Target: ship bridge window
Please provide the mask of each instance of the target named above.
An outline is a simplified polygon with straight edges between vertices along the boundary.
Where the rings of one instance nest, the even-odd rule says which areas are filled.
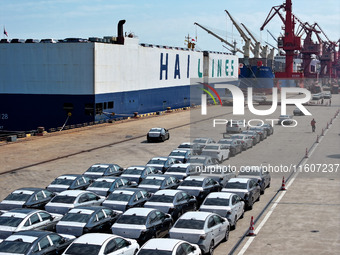
[[[107,104],[108,108],[109,109],[113,109],[114,107],[114,103],[115,102],[112,101],[108,102],[108,106]]]
[[[88,115],[93,116],[94,114],[94,108],[92,103],[89,103],[85,104],[85,115]]]

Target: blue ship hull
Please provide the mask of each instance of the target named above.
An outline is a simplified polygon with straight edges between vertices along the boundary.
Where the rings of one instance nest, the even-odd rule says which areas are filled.
[[[240,70],[239,79],[240,77],[240,83],[239,87],[242,89],[245,89],[249,87],[253,87],[255,92],[271,92],[271,91],[274,86],[274,79],[275,77],[273,72],[271,68],[270,67],[262,66],[246,66],[244,65]]]

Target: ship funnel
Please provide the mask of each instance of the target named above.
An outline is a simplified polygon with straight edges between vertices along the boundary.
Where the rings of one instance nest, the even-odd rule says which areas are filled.
[[[117,43],[120,44],[124,44],[124,38],[123,25],[125,24],[126,20],[120,20],[118,23],[118,30],[117,28],[118,34]]]

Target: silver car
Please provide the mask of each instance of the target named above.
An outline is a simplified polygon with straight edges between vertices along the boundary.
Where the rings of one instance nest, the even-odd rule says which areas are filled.
[[[255,145],[261,141],[260,139],[261,139],[260,135],[255,131],[247,130],[246,130],[241,133],[249,136],[253,139],[253,145]]]
[[[240,170],[238,176],[238,178],[256,178],[261,189],[261,194],[264,194],[266,188],[271,186],[270,185],[271,181],[271,177],[269,172],[263,168],[259,166],[243,166]]]
[[[140,243],[144,243],[150,239],[153,238],[163,237],[167,235],[173,223],[173,221],[170,215],[160,211],[160,210],[149,208],[131,208],[121,215],[117,221],[113,224],[111,229],[113,234],[119,235],[124,237],[136,239]]]
[[[228,240],[229,236],[230,227],[228,219],[222,217],[217,214],[208,212],[199,212],[188,212],[181,216],[170,230],[170,238],[180,239],[198,245],[203,252],[203,253],[207,253],[212,254],[215,247],[223,240]]]
[[[184,164],[174,164],[170,166],[164,174],[164,175],[168,175],[173,176],[180,180],[184,179],[188,176],[192,175],[196,175],[200,174],[196,172],[195,167],[188,163]]]
[[[232,134],[231,139],[237,139],[241,141],[243,150],[247,150],[248,148],[252,148],[253,146],[253,139],[248,136],[250,135],[242,134],[235,134],[237,135],[233,135]]]
[[[77,190],[68,190],[60,193],[56,196],[45,206],[45,210],[49,212],[54,213],[66,214],[70,209],[81,206],[99,206],[105,199],[105,197],[98,196],[98,195],[94,193],[89,191]]]
[[[45,230],[54,231],[57,223],[62,217],[62,215],[56,214],[52,214],[42,210],[30,209],[23,209],[14,209],[4,213],[0,217],[0,239],[4,239],[16,232],[20,231],[29,230]]]
[[[244,207],[245,203],[237,194],[225,192],[213,192],[208,195],[204,201],[198,211],[212,212],[218,214],[222,217],[227,218],[230,224],[232,229],[236,228],[237,221],[244,216]]]
[[[220,144],[209,144],[211,145],[206,145],[201,154],[203,156],[209,156],[214,159],[215,159],[220,163],[221,163],[225,160],[229,159],[229,154],[230,152],[229,147],[228,145]]]
[[[191,150],[184,150],[176,149],[172,151],[169,155],[169,157],[173,158],[183,163],[186,163],[187,160],[192,154]]]
[[[242,132],[245,128],[245,121],[243,120],[233,120],[231,121],[232,122],[228,121],[226,127],[226,132],[229,133],[238,133]]]
[[[251,210],[255,201],[259,201],[260,199],[260,187],[256,179],[250,178],[231,178],[226,185],[226,187],[222,189],[222,192],[227,192],[234,193],[238,195],[244,200],[246,208],[247,209]]]

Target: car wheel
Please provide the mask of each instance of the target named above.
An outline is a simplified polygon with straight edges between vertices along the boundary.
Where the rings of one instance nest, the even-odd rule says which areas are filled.
[[[245,211],[243,207],[242,215],[241,213],[240,219],[244,218],[244,213]]]
[[[237,216],[235,216],[234,223],[232,227],[230,228],[233,230],[237,229],[236,228],[237,222]]]
[[[224,242],[228,241],[229,237],[229,233],[230,233],[229,227],[228,227],[225,234],[223,241],[226,241]]]
[[[223,156],[222,156],[220,161],[218,162],[221,163],[225,160],[224,159]]]
[[[259,195],[256,201],[258,201],[256,202],[260,201],[260,195]]]
[[[213,255],[214,251],[214,241],[211,241],[208,252],[209,255]]]
[[[168,134],[168,136],[167,140],[171,139],[170,138],[170,134]]]
[[[251,200],[251,202],[247,205],[247,209],[250,210],[254,209],[253,208],[253,200]]]

